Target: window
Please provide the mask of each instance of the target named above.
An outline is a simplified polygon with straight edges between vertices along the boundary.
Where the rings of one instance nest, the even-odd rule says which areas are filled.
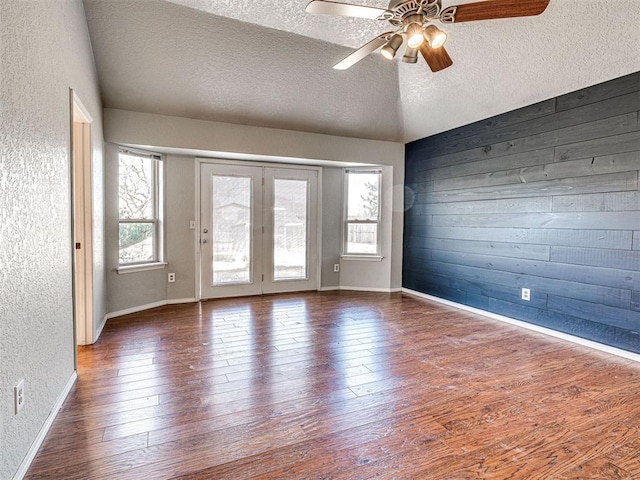
[[[120,149],[119,157],[119,267],[144,265],[162,262],[162,236],[161,231],[162,209],[161,195],[162,177],[162,164],[160,155]]]
[[[346,171],[346,200],[344,230],[344,242],[343,255],[380,256],[380,204],[381,170],[350,170]]]

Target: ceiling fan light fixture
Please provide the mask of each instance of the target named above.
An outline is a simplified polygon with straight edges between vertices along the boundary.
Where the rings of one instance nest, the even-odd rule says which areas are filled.
[[[381,49],[381,54],[387,59],[392,60],[395,56],[398,50],[403,43],[403,39],[401,35],[395,33],[391,38]]]
[[[403,63],[417,63],[418,58],[417,56],[418,52],[418,48],[414,48],[408,47],[405,51],[405,53],[402,59]]]
[[[424,31],[424,37],[431,48],[438,48],[444,45],[447,38],[447,34],[434,25],[428,25]]]
[[[407,44],[409,48],[417,48],[421,45],[424,40],[424,31],[421,23],[410,23],[408,26],[406,31],[407,35]]]

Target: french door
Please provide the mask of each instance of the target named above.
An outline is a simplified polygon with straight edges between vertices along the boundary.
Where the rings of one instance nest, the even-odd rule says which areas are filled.
[[[317,289],[317,170],[202,163],[200,174],[200,244],[201,298],[212,298]]]

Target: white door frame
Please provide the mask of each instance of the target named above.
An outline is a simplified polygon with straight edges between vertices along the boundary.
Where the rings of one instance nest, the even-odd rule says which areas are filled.
[[[71,116],[70,137],[71,201],[73,267],[72,273],[73,283],[74,327],[75,345],[85,345],[93,343],[95,328],[93,314],[93,238],[92,165],[91,124],[93,119],[74,91],[70,89]]]
[[[316,171],[318,175],[317,184],[317,213],[316,244],[317,248],[316,267],[316,287],[319,291],[321,287],[322,235],[322,168],[317,166],[300,163],[278,163],[250,161],[243,161],[213,158],[196,158],[194,167],[195,181],[195,189],[194,196],[195,210],[196,234],[194,235],[195,267],[195,285],[196,289],[195,296],[196,301],[202,300],[201,287],[201,263],[200,236],[201,228],[200,221],[201,215],[200,202],[201,182],[200,173],[202,164],[219,164],[249,166],[254,166],[266,168],[284,168]]]

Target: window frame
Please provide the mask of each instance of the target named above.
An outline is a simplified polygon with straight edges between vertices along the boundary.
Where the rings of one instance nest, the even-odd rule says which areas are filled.
[[[343,190],[344,198],[343,206],[342,237],[342,251],[341,258],[348,260],[350,259],[371,260],[382,260],[382,247],[381,242],[382,234],[381,230],[382,224],[382,195],[383,173],[381,167],[363,167],[361,168],[345,168],[344,173],[344,186]],[[351,173],[356,174],[377,174],[378,178],[378,215],[376,220],[349,220],[348,216],[349,206],[349,176]],[[348,247],[349,224],[358,224],[362,225],[371,224],[376,224],[376,253],[365,253],[349,252]]]
[[[121,218],[119,206],[118,207],[118,273],[127,273],[162,268],[166,265],[164,258],[164,169],[163,156],[159,153],[122,147],[118,148],[118,206],[120,202],[120,155],[127,155],[153,161],[152,168],[151,192],[153,196],[151,218]],[[153,256],[151,260],[136,262],[120,263],[120,228],[121,224],[152,224],[152,246]]]

